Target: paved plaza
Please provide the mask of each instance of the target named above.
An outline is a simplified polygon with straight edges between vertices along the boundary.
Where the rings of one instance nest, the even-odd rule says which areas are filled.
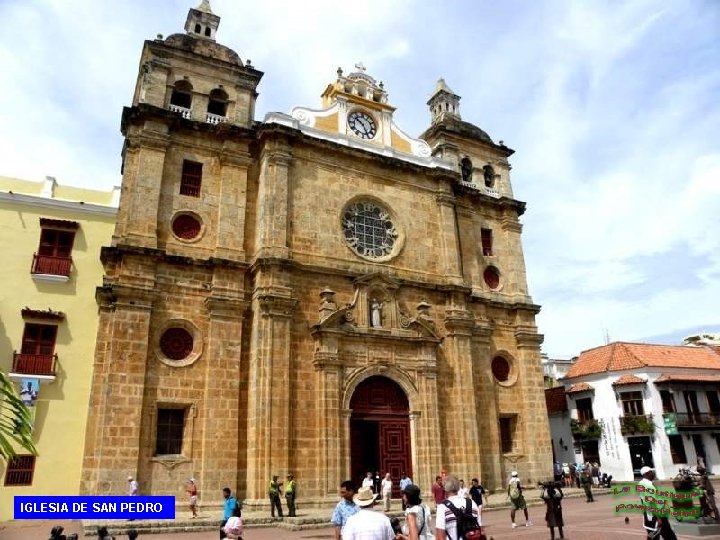
[[[644,539],[640,514],[615,514],[614,505],[620,500],[607,494],[597,494],[595,503],[586,503],[583,497],[567,497],[563,505],[566,537],[571,540],[619,539],[628,538]],[[534,526],[511,529],[508,508],[496,508],[483,511],[483,523],[487,537],[497,540],[512,539],[536,540],[549,538],[549,532],[544,522],[544,506],[534,504],[528,509]],[[330,527],[292,531],[275,527],[247,527],[244,536],[244,540],[333,540],[333,533]],[[43,522],[26,521],[0,523],[0,540],[47,540],[49,531],[58,522]],[[150,538],[154,540],[215,540],[219,535],[214,531],[141,535],[141,538]],[[61,522],[67,533],[82,531],[80,522]],[[326,513],[328,520],[331,512],[329,508],[327,512],[299,512],[299,518],[320,517]],[[496,505],[502,503],[502,495],[494,495]],[[517,523],[522,524],[522,513],[518,511]],[[696,537],[679,535],[678,538],[689,540]],[[215,519],[216,515],[205,515],[200,518]],[[720,535],[702,538],[720,540]],[[117,540],[124,540],[127,535],[118,535]],[[186,519],[185,514],[179,514],[177,519]]]

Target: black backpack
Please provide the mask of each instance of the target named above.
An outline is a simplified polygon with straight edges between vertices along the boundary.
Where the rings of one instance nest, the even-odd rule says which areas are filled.
[[[452,540],[481,540],[484,536],[481,528],[476,517],[472,514],[472,500],[468,498],[464,510],[458,508],[448,500],[442,502],[456,517],[457,523],[457,538]]]

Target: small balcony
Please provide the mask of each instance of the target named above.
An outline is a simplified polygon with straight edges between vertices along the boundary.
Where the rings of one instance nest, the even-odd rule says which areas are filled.
[[[31,274],[36,275],[42,275],[57,276],[68,279],[71,273],[72,261],[72,257],[63,257],[53,256],[34,254],[31,270]]]
[[[623,436],[632,435],[652,435],[655,429],[655,425],[653,419],[653,415],[628,415],[620,417],[620,423],[621,433]]]
[[[594,419],[582,421],[571,419],[571,430],[573,437],[577,440],[588,440],[601,439],[603,428],[601,423]]]
[[[189,119],[191,118],[191,109],[172,104],[169,104],[169,110],[173,112],[179,113],[182,117],[182,118]]]
[[[221,115],[215,114],[209,112],[207,113],[206,114],[206,122],[210,124],[218,124],[223,123],[227,121],[226,117]]]
[[[678,429],[702,429],[706,428],[711,429],[716,429],[720,428],[720,413],[700,412],[702,413],[676,413],[676,424]]]
[[[49,376],[53,377],[56,375],[55,370],[58,357],[57,354],[25,354],[16,352],[13,356],[13,364],[12,373],[19,375]]]

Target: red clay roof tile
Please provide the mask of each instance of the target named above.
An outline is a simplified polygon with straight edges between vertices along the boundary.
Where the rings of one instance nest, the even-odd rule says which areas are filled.
[[[577,360],[571,367],[566,376],[567,379],[597,373],[642,369],[650,367],[668,368],[672,367],[698,369],[720,369],[720,352],[710,347],[677,346],[616,342],[582,352]]]

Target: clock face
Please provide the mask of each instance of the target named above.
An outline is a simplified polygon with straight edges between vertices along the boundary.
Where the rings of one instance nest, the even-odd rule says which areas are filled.
[[[377,131],[376,124],[372,117],[365,113],[360,111],[354,111],[348,117],[348,124],[352,131],[358,136],[364,139],[372,139],[375,135]]]

